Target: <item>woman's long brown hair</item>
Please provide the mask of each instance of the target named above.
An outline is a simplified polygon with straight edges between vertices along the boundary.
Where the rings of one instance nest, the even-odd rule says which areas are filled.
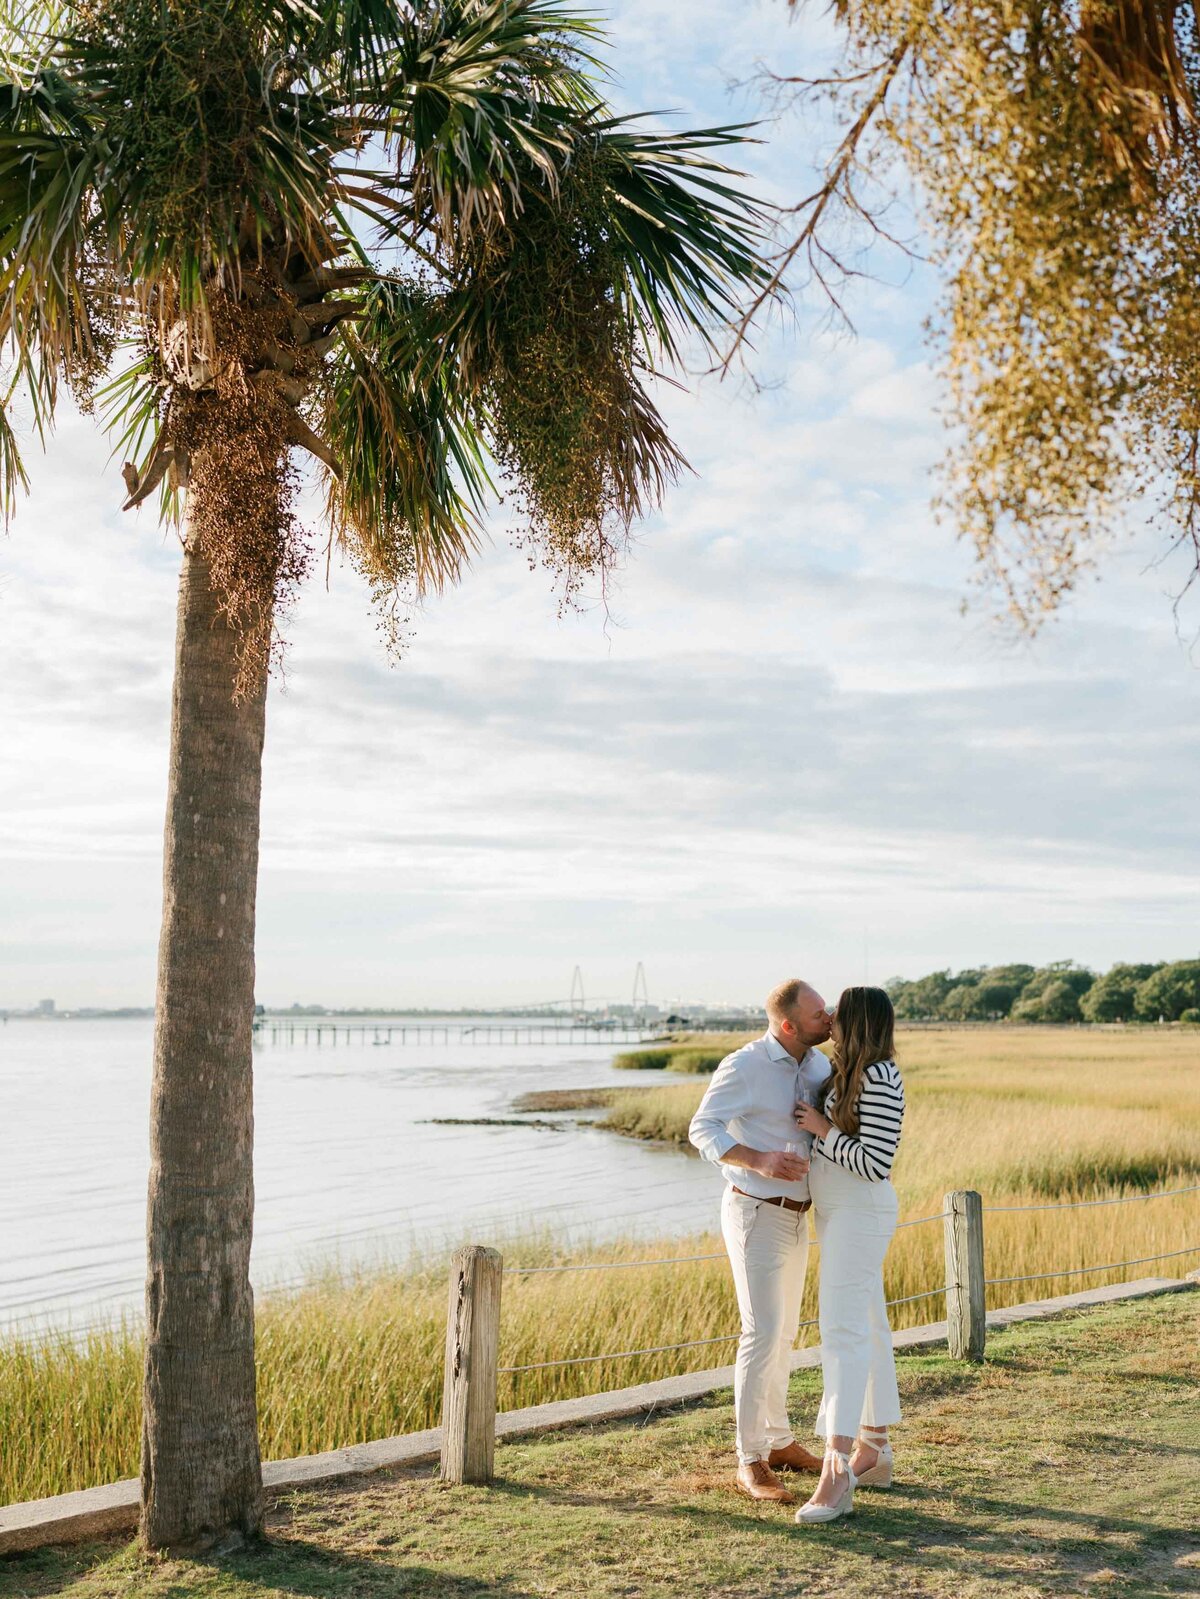
[[[832,1108],[826,1112],[833,1124],[847,1134],[855,1135],[859,1132],[858,1105],[864,1072],[869,1065],[894,1058],[894,1010],[888,994],[881,988],[860,986],[844,989],[836,1007],[835,1024],[836,1037],[832,1052],[833,1069],[825,1091],[826,1100],[837,1091]]]

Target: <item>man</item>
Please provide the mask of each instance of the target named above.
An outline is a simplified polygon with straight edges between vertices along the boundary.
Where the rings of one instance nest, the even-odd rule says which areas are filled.
[[[790,1355],[796,1336],[808,1254],[808,1156],[813,1140],[794,1123],[797,1103],[814,1103],[832,1068],[827,1057],[814,1047],[830,1038],[830,1018],[822,997],[809,985],[794,978],[777,986],[766,999],[768,1032],[723,1059],[690,1125],[689,1139],[705,1158],[721,1164],[726,1186],[722,1204],[722,1229],[732,1268],[742,1325],[734,1377],[738,1489],[754,1499],[791,1503],[794,1498],[774,1474],[774,1468],[820,1472],[822,1460],[796,1443],[787,1413]]]

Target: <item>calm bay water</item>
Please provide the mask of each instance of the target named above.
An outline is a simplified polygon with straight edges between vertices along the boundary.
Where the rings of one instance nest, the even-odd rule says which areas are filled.
[[[576,1242],[619,1234],[670,1235],[716,1226],[720,1184],[713,1169],[676,1151],[656,1149],[560,1118],[566,1129],[430,1125],[430,1118],[509,1116],[514,1097],[528,1090],[661,1081],[661,1074],[615,1071],[613,1044],[373,1044],[368,1034],[364,1042],[256,1044],[256,1218],[252,1273],[257,1288],[297,1280],[331,1262],[352,1265],[543,1230]],[[52,1322],[80,1328],[141,1307],[152,1025],[149,1019],[9,1021],[0,1027],[0,1328]]]

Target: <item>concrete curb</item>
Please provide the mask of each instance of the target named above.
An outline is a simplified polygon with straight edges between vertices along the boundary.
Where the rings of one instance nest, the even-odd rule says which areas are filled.
[[[139,1481],[132,1479],[96,1488],[0,1508],[0,1555],[131,1531],[138,1523]],[[500,1413],[496,1425],[497,1440],[517,1439],[572,1426],[617,1420],[695,1401],[733,1385],[734,1366],[727,1365],[621,1389]],[[441,1429],[432,1429],[303,1457],[264,1464],[264,1485],[269,1493],[341,1481],[383,1470],[418,1467],[438,1460]],[[1195,1273],[1186,1279],[1146,1278],[988,1312],[987,1327],[991,1331],[1076,1310],[1200,1287]],[[892,1343],[898,1351],[931,1349],[946,1342],[946,1323],[942,1321],[895,1332]],[[820,1347],[793,1351],[792,1371],[820,1366]]]

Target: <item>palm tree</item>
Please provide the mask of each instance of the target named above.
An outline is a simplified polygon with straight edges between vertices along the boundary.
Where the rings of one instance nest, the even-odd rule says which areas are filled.
[[[151,500],[180,527],[182,541],[152,1100],[142,1481],[144,1538],[176,1547],[261,1527],[250,1256],[253,1211],[251,1031],[260,786],[266,692],[280,612],[315,554],[293,510],[301,451],[326,487],[327,530],[371,582],[387,625],[410,596],[457,579],[478,544],[493,471],[522,507],[530,557],[553,568],[568,598],[589,573],[603,576],[629,527],[683,465],[642,380],[657,359],[675,363],[694,331],[711,340],[744,286],[760,283],[760,212],[717,156],[743,136],[734,127],[663,135],[609,113],[597,89],[599,33],[554,0],[9,0],[0,97],[0,338],[38,431],[51,426],[62,383],[117,436],[131,508]],[[13,427],[0,411],[0,483],[7,515],[25,478]]]

